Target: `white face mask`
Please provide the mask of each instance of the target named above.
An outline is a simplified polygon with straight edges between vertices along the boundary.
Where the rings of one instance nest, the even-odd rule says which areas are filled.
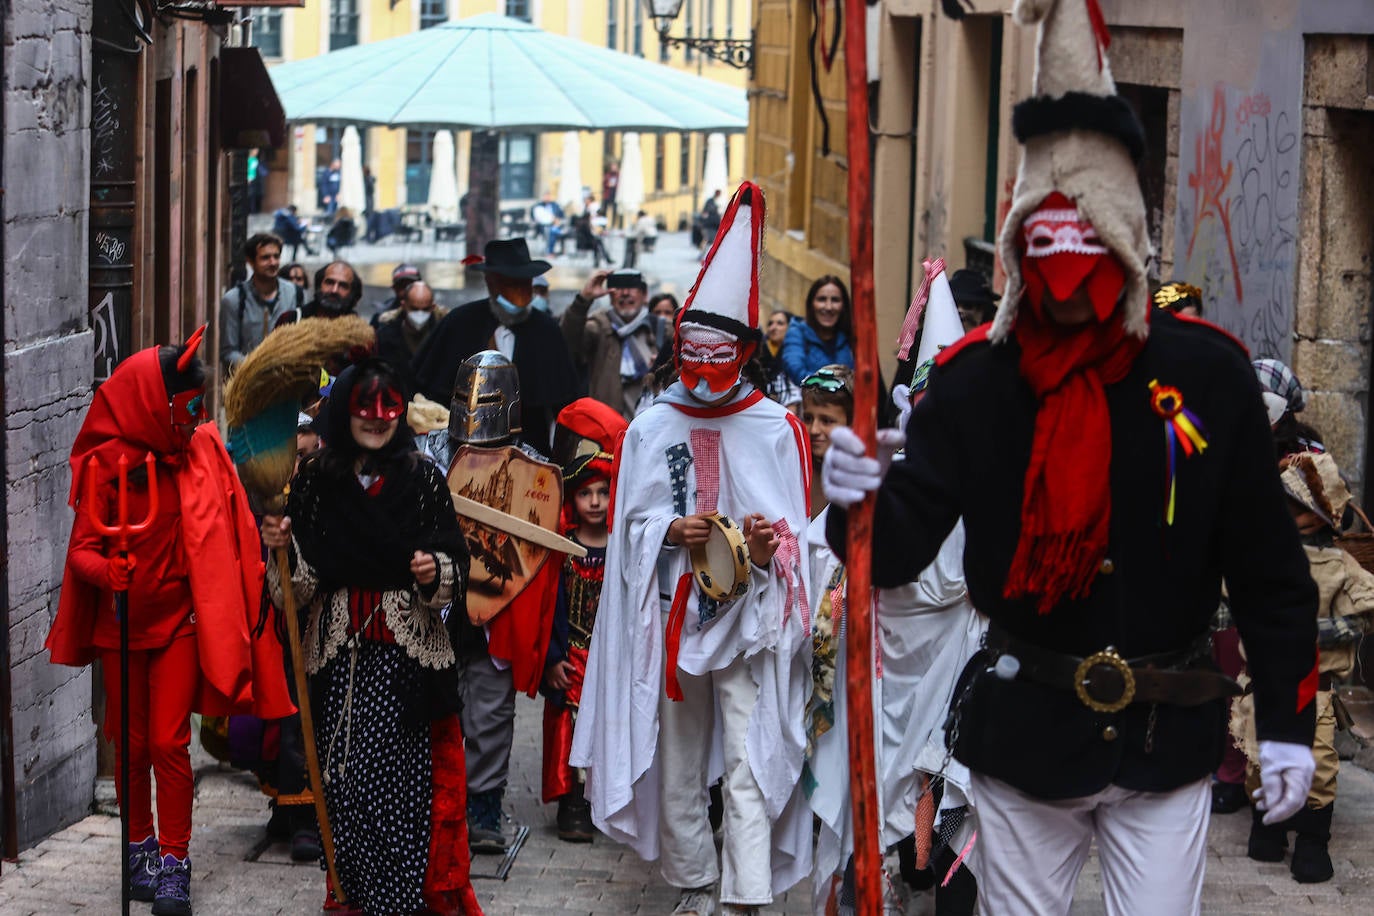
[[[423,328],[430,319],[433,314],[427,310],[411,310],[406,312],[406,318],[416,329]]]

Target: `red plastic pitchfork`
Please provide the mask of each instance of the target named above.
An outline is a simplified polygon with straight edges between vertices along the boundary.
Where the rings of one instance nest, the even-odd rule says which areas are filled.
[[[148,506],[146,517],[140,522],[130,522],[128,516],[128,457],[122,454],[118,460],[116,514],[115,524],[107,524],[102,517],[97,491],[101,468],[98,458],[92,457],[85,470],[85,489],[84,508],[95,530],[103,536],[113,539],[119,557],[130,557],[129,544],[131,536],[147,531],[158,513],[158,495],[155,455],[149,451],[144,462],[147,474]],[[128,592],[124,589],[114,592],[116,615],[120,625],[120,704],[121,716],[120,777],[121,843],[120,851],[122,916],[129,916],[131,893],[128,853],[130,841],[128,812],[130,784],[129,753],[129,679],[128,672],[129,648]]]

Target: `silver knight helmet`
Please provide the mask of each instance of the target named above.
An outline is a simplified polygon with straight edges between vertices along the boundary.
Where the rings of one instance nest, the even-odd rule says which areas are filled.
[[[496,350],[483,350],[471,356],[460,365],[455,378],[450,411],[449,436],[457,442],[478,445],[505,445],[522,430],[520,393],[518,371],[511,361]]]

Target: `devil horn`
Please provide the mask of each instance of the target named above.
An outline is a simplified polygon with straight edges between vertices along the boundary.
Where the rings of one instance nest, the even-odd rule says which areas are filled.
[[[185,349],[177,361],[178,372],[185,373],[195,358],[207,327],[204,323],[192,333],[185,343]]]

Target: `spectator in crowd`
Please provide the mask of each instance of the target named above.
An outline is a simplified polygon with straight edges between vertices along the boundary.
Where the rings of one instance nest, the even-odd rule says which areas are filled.
[[[793,315],[784,309],[773,309],[765,325],[764,340],[757,357],[768,381],[767,395],[787,407],[794,408],[801,400],[802,390],[789,379],[782,359],[782,349]]]
[[[699,232],[694,232],[694,240],[703,252],[710,247],[719,228],[723,214],[721,206],[721,190],[717,189],[705,203],[698,217]]]
[[[653,250],[657,240],[658,228],[655,219],[644,210],[640,210],[634,224],[627,234],[624,267],[628,269],[636,266],[638,255],[641,251],[648,253]]]
[[[825,275],[815,281],[808,290],[804,321],[790,321],[783,344],[782,359],[789,380],[796,385],[825,365],[841,364],[853,369],[854,359],[850,343],[851,327],[851,310],[849,294],[843,281],[835,275]]]
[[[534,294],[531,280],[551,269],[549,262],[531,259],[525,238],[491,240],[485,247],[483,261],[472,268],[485,274],[488,296],[453,308],[424,344],[413,363],[418,391],[438,403],[448,403],[460,363],[495,342],[495,348],[513,362],[519,372],[523,422],[522,440],[547,454],[556,414],[579,395],[581,386],[557,320],[531,306]]]
[[[974,269],[961,269],[954,272],[949,278],[949,283],[963,327],[967,331],[991,321],[1001,298],[992,290],[984,273]]]
[[[409,285],[422,279],[421,272],[415,264],[403,263],[393,269],[391,277],[391,295],[374,306],[376,310],[371,320],[375,328],[379,316],[398,307],[402,296]]]
[[[259,232],[248,239],[244,247],[244,258],[251,273],[249,279],[238,282],[225,293],[221,300],[219,314],[219,353],[221,369],[227,372],[237,366],[248,353],[257,346],[284,313],[297,308],[300,300],[296,284],[279,276],[282,241],[278,236]]]
[[[283,313],[276,323],[277,327],[298,322],[301,318],[318,317],[334,318],[354,313],[363,291],[362,282],[353,266],[346,261],[336,260],[318,270],[314,277],[315,298],[299,308]]]
[[[281,269],[281,274],[297,286],[298,294],[298,300],[304,301],[310,286],[308,273],[302,263],[294,262]]]
[[[544,192],[540,201],[531,207],[531,219],[544,235],[546,255],[561,254],[563,249],[565,211],[555,200],[550,192]]]
[[[670,344],[673,327],[652,314],[647,307],[647,284],[641,274],[631,270],[595,271],[559,320],[575,365],[588,376],[588,395],[618,411],[628,420],[649,403],[652,392],[652,373],[659,351]],[[609,295],[612,308],[591,313],[591,306],[599,298]]]
[[[307,239],[308,227],[306,222],[298,217],[297,207],[293,204],[278,209],[274,212],[273,233],[281,239],[283,246],[292,246],[291,256],[294,262],[298,256],[298,249],[304,247],[308,256],[316,253],[310,249]]]
[[[436,305],[433,289],[423,281],[415,281],[404,290],[396,307],[376,317],[378,355],[396,369],[406,382],[410,382],[412,360],[447,312]]]
[[[324,174],[320,183],[321,204],[326,215],[333,216],[338,208],[338,196],[341,184],[341,161],[336,158],[331,163],[329,168]]]
[[[620,171],[619,163],[614,160],[609,160],[603,174],[602,197],[602,205],[600,215],[606,218],[608,228],[615,228],[618,212],[616,203]]]
[[[332,256],[337,259],[339,249],[348,247],[354,244],[357,234],[357,226],[350,209],[345,207],[338,210],[335,220],[326,237],[326,244],[329,248]]]
[[[541,275],[532,279],[533,297],[531,301],[531,308],[547,313],[551,313],[551,307],[549,298],[550,286],[547,276]]]

